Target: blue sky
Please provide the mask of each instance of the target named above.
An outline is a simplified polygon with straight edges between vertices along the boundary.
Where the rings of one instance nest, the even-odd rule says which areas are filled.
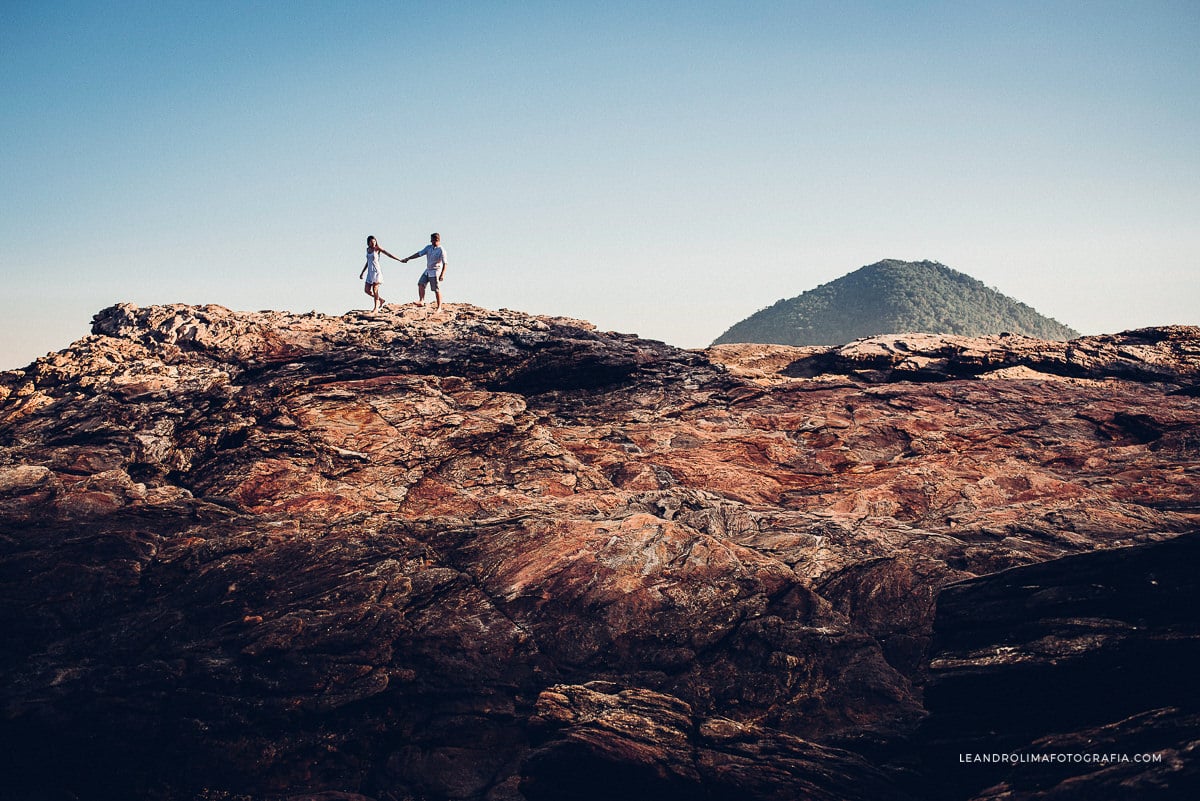
[[[1,0],[0,22],[0,368],[18,367],[87,333],[92,313],[112,303],[218,303],[232,308],[340,312],[368,304],[357,279],[368,233],[396,255],[408,255],[441,231],[449,262],[446,300],[572,316],[687,347],[703,346],[749,313],[884,258],[940,260],[1088,334],[1200,320],[1200,6],[1194,2],[819,3],[815,2],[544,3],[60,2]],[[385,262],[385,298],[413,300],[419,267]]]

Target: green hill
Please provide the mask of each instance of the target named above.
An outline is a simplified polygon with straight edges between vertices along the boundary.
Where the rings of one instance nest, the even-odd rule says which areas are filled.
[[[975,336],[1008,332],[1052,340],[1074,339],[1079,333],[1060,323],[962,273],[933,261],[911,262],[885,260],[863,268],[790,299],[783,299],[736,324],[715,340],[713,344],[748,342],[794,345],[840,345],[859,338],[891,333],[920,332]]]

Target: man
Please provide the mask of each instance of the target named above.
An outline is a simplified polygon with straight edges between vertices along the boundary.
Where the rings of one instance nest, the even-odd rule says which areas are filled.
[[[440,245],[440,237],[439,233],[432,233],[430,239],[430,245],[406,258],[400,260],[406,263],[410,260],[424,255],[427,259],[427,266],[418,283],[419,305],[424,305],[426,283],[430,285],[435,294],[436,300],[435,310],[440,310],[442,303],[442,298],[439,282],[443,280],[447,264],[444,252]]]

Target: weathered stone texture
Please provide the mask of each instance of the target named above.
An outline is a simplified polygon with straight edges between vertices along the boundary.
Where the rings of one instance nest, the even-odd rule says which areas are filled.
[[[1056,344],[1021,338],[889,337],[829,350],[737,345],[690,353],[571,320],[461,306],[333,317],[181,306],[138,308],[124,303],[98,313],[92,336],[0,379],[0,735],[14,798],[401,799],[595,798],[619,790],[628,798],[926,798],[917,747],[928,682],[937,593],[954,582],[1059,557],[1169,539],[1195,529],[1200,509],[1200,331],[1162,328]],[[1103,724],[1145,728],[1176,714],[1145,709]]]

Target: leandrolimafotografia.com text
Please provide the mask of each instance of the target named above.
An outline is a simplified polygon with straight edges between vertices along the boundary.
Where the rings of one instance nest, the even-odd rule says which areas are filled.
[[[1101,754],[1097,753],[960,753],[958,762],[968,764],[1047,764],[1080,763],[1103,764],[1107,765],[1129,763],[1161,763],[1163,758],[1162,753],[1146,753],[1138,754],[1116,753]]]

